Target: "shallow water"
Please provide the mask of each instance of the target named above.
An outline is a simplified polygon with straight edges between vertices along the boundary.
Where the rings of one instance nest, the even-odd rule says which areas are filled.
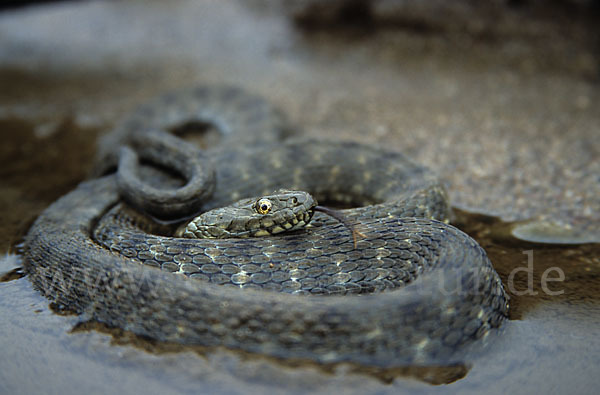
[[[524,392],[591,393],[598,383],[597,368],[600,363],[600,326],[598,245],[567,247],[527,245],[493,232],[505,225],[492,218],[459,212],[459,224],[476,238],[487,251],[511,296],[510,320],[490,339],[487,348],[466,360],[464,365],[396,368],[384,370],[346,364],[322,365],[299,361],[281,361],[256,355],[218,348],[193,348],[162,344],[138,338],[134,335],[92,324],[82,324],[79,317],[57,315],[49,307],[49,303],[34,290],[26,278],[15,273],[0,284],[0,313],[3,319],[0,323],[2,355],[0,359],[0,388],[2,393],[68,393],[117,391],[127,393],[143,391],[148,393],[195,392],[225,393],[279,391],[290,393],[323,392],[342,389],[346,394],[379,391],[383,393],[418,392],[504,393],[508,391]],[[552,267],[564,272],[566,280],[541,285],[542,273]],[[19,256],[7,255],[0,263],[0,273],[10,272],[21,265]],[[527,258],[531,255],[533,295],[518,295],[527,291]],[[523,268],[514,278],[513,291],[508,287],[511,270]]]
[[[458,366],[408,367],[384,370],[344,364],[325,366],[298,361],[283,361],[224,349],[188,348],[154,343],[123,332],[92,324],[82,324],[79,317],[55,315],[48,302],[34,290],[26,277],[22,277],[20,257],[9,253],[0,262],[0,273],[4,274],[0,287],[1,342],[0,373],[0,393],[108,391],[161,393],[198,391],[216,393],[282,391],[291,393],[324,392],[342,388],[349,393],[415,391],[471,392],[543,391],[590,393],[597,382],[597,371],[600,361],[600,279],[600,246],[593,244],[573,246],[525,243],[510,236],[511,224],[492,217],[457,210],[455,224],[475,238],[486,249],[511,298],[510,320],[493,336],[486,349]],[[33,130],[20,122],[4,122],[4,130],[18,132],[21,147],[31,145],[31,154],[52,169],[64,162],[66,169],[78,169],[72,173],[64,171],[57,174],[68,180],[83,177],[90,156],[75,154],[76,167],[68,161],[69,155],[50,156],[47,152],[72,150],[69,144],[76,142],[78,152],[89,152],[94,146],[94,139],[78,140],[82,132],[72,125],[67,125],[40,145]],[[31,201],[12,200],[11,207],[16,211],[40,207],[70,189],[71,182],[64,181],[51,188],[31,177],[31,168],[25,168],[20,178],[17,171],[13,181],[20,191],[27,191]],[[28,224],[15,226],[11,220],[1,228],[18,242]],[[564,281],[547,281],[558,277],[564,272]],[[19,170],[19,161],[13,161],[12,166]],[[549,269],[545,286],[541,280]],[[19,185],[27,179],[33,184]],[[9,249],[17,250],[12,242]]]
[[[0,274],[20,267],[19,257],[12,255],[31,222],[47,205],[76,186],[87,174],[98,134],[109,130],[119,116],[153,94],[195,83],[222,82],[241,85],[274,101],[309,135],[379,143],[405,152],[421,163],[427,163],[446,179],[453,204],[488,216],[458,211],[455,224],[478,240],[488,253],[511,298],[510,319],[485,350],[461,366],[412,368],[381,371],[348,365],[322,366],[297,361],[291,363],[220,349],[183,349],[169,345],[160,345],[100,327],[81,325],[77,316],[59,316],[17,271],[0,282],[0,393],[209,392],[213,393],[268,392],[432,392],[490,393],[520,392],[592,393],[599,383],[600,349],[600,248],[598,244],[562,245],[527,243],[511,237],[512,224],[488,215],[495,214],[509,221],[555,215],[590,225],[600,211],[600,149],[596,138],[600,123],[597,77],[598,63],[575,33],[563,35],[546,21],[537,25],[539,37],[530,32],[488,41],[462,33],[445,35],[404,30],[400,28],[333,33],[319,30],[300,33],[275,11],[241,6],[236,2],[178,2],[167,12],[161,2],[124,2],[120,7],[108,2],[67,3],[0,14],[0,137],[0,252],[10,254],[0,260]]]

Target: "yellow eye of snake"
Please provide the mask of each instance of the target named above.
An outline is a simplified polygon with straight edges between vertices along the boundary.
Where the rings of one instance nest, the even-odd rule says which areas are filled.
[[[266,214],[270,212],[272,205],[271,201],[267,199],[261,199],[257,201],[256,205],[256,209],[258,213],[262,214]]]

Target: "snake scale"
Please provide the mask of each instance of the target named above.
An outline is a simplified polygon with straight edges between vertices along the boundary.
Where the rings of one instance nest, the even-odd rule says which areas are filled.
[[[433,173],[396,152],[364,144],[292,136],[284,116],[263,99],[233,87],[201,87],[162,96],[133,112],[100,142],[96,168],[98,177],[84,182],[43,211],[29,231],[25,243],[26,269],[33,284],[57,305],[97,321],[161,341],[227,347],[280,357],[307,358],[321,362],[349,361],[380,366],[414,363],[451,361],[468,345],[486,336],[507,317],[507,297],[498,276],[482,248],[473,239],[447,223],[451,215],[444,188]],[[306,227],[263,237],[208,239],[192,239],[173,237],[177,224],[155,219],[181,216],[225,206],[244,198],[259,199],[281,188],[309,192],[316,200],[348,207],[338,212],[358,227],[362,236],[354,241],[350,230],[337,220],[317,211]],[[210,125],[220,133],[220,144],[202,151],[181,140],[187,125]],[[193,199],[192,186],[202,186],[198,199]]]

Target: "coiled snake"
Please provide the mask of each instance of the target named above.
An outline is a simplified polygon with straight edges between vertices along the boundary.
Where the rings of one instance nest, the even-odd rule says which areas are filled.
[[[282,357],[308,358],[323,362],[351,361],[382,366],[452,360],[468,344],[485,336],[507,316],[508,303],[502,284],[480,245],[459,230],[445,223],[451,214],[443,187],[431,172],[395,152],[363,144],[290,137],[284,117],[264,100],[234,88],[211,87],[190,89],[161,97],[133,113],[100,142],[96,170],[104,176],[86,181],[50,206],[36,221],[26,237],[25,250],[28,275],[38,289],[58,305],[104,323],[159,340],[188,344],[219,345]],[[209,215],[241,228],[248,238],[196,239],[173,237],[179,223],[164,220],[228,205],[249,197],[250,222],[239,222],[240,214],[227,208]],[[321,212],[305,214],[298,211],[280,224],[265,216],[280,195],[270,195],[279,188],[309,192],[319,201],[350,207],[339,212],[362,233],[355,241],[347,226]],[[176,136],[182,133],[181,125],[213,125],[221,134],[221,144],[203,152]],[[285,192],[282,202],[304,203],[308,195]],[[224,233],[225,224],[209,230],[192,226],[192,233]],[[155,164],[164,171],[138,166],[138,162]],[[118,174],[108,174],[120,163]]]

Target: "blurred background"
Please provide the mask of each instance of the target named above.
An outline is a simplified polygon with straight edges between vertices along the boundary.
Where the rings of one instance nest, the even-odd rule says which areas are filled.
[[[514,268],[527,265],[524,251],[533,250],[535,287],[546,269],[559,266],[566,274],[563,296],[512,295],[512,319],[501,338],[499,349],[441,378],[429,373],[404,378],[398,371],[384,378],[340,368],[324,372],[318,367],[293,367],[218,351],[207,354],[146,352],[98,331],[69,333],[77,318],[55,316],[25,279],[0,282],[0,332],[0,393],[118,391],[125,392],[205,392],[324,391],[334,388],[348,393],[422,391],[480,392],[533,391],[588,393],[594,388],[600,363],[599,267],[600,215],[600,2],[595,0],[321,0],[259,0],[141,1],[4,1],[0,3],[0,246],[7,257],[0,261],[0,275],[20,267],[19,255],[13,255],[32,221],[49,204],[87,177],[98,135],[109,132],[119,119],[144,101],[167,91],[200,84],[232,84],[262,95],[283,109],[299,133],[378,144],[403,152],[435,170],[445,181],[460,227],[482,243],[504,281]],[[432,388],[428,382],[454,384]],[[527,285],[526,272],[516,279]]]

